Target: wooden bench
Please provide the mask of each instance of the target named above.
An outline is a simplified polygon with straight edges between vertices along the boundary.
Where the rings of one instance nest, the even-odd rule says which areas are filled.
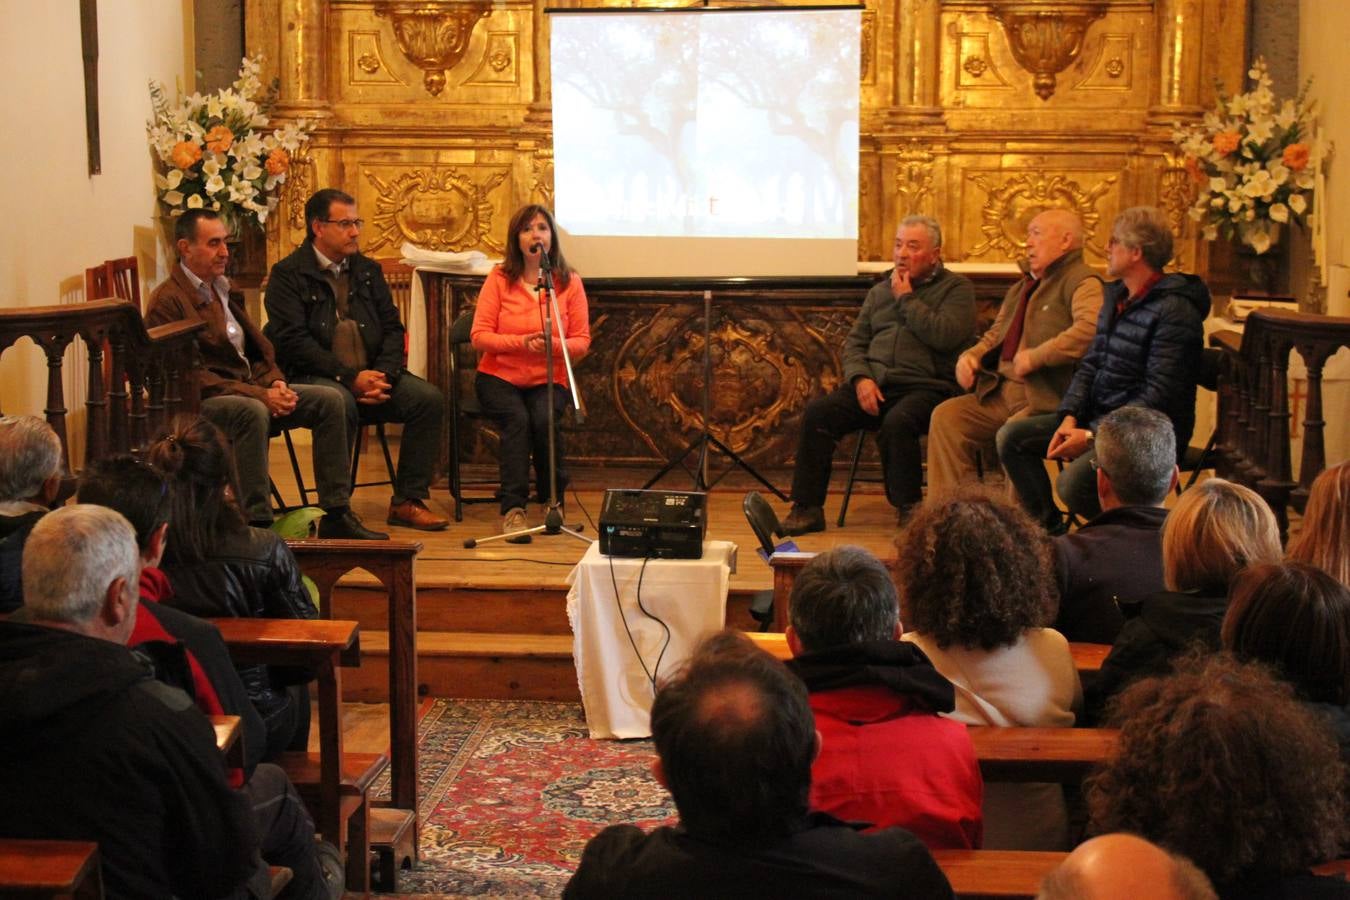
[[[97,843],[89,842],[48,840],[0,839],[0,896],[17,896],[38,900],[49,898],[70,898],[74,900],[100,900],[104,896]]]
[[[224,758],[227,766],[233,768],[242,768],[244,764],[244,749],[241,734],[242,730],[240,717],[228,715],[207,716],[215,733],[217,746]]]
[[[319,587],[321,616],[331,616],[335,583],[353,569],[363,569],[378,579],[387,591],[388,681],[390,720],[391,800],[370,810],[371,845],[379,857],[378,878],[381,890],[395,892],[397,873],[405,862],[410,866],[416,861],[419,830],[417,784],[418,756],[417,725],[417,674],[415,557],[423,549],[420,541],[364,541],[307,539],[287,541],[303,571]]]
[[[988,898],[1036,898],[1043,878],[1064,860],[1067,853],[1057,852],[984,850],[934,850],[933,856],[951,884],[955,895],[963,900],[984,900]]]
[[[279,762],[314,813],[317,830],[347,856],[347,883],[349,890],[366,892],[370,883],[370,850],[368,788],[389,763],[383,754],[343,754],[341,690],[341,668],[360,665],[359,629],[352,621],[238,618],[209,619],[219,630],[235,663],[303,667],[316,673],[320,741],[318,753],[297,752],[283,754]]]
[[[1070,649],[1076,668],[1081,676],[1099,671],[1102,663],[1111,650],[1112,645],[1070,642]],[[786,661],[791,658],[791,652],[787,645],[785,634],[778,632],[748,632],[747,636],[758,646],[778,659]]]
[[[985,782],[1043,782],[1076,783],[1095,768],[1111,758],[1119,741],[1119,731],[1114,729],[1010,727],[969,727],[968,729]]]

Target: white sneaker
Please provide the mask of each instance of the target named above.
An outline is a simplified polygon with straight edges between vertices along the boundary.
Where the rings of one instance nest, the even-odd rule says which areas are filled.
[[[514,508],[507,511],[503,518],[502,527],[502,533],[508,533],[527,530],[530,526],[523,508]],[[520,544],[525,544],[532,542],[532,536],[527,534],[506,538],[507,543]]]

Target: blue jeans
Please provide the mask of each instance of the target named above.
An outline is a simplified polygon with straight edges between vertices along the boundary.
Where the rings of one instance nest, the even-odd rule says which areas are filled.
[[[1063,419],[1056,412],[1009,421],[997,432],[996,441],[999,457],[1009,481],[1029,515],[1048,529],[1057,529],[1063,522],[1062,516],[1056,504],[1044,463],[1050,439]],[[1095,451],[1090,450],[1068,464],[1057,478],[1056,485],[1061,499],[1070,511],[1085,518],[1092,518],[1101,512],[1096,490],[1096,474],[1091,464],[1095,457]]]

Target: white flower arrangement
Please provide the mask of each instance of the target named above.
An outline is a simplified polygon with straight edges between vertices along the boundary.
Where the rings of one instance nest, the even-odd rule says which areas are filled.
[[[275,80],[264,90],[260,79],[261,57],[243,58],[237,79],[231,86],[206,96],[196,93],[184,97],[180,89],[178,102],[170,104],[160,83],[149,82],[154,115],[146,128],[157,166],[155,181],[166,216],[176,216],[187,209],[206,208],[218,211],[232,232],[245,222],[255,222],[261,228],[278,203],[279,188],[286,180],[293,157],[309,138],[310,126],[290,123],[268,132],[269,118],[280,87]]]
[[[1225,98],[1221,88],[1215,109],[1204,116],[1203,124],[1186,127],[1177,126],[1172,138],[1185,154],[1185,165],[1197,184],[1197,198],[1190,211],[1191,218],[1202,223],[1205,240],[1215,240],[1219,234],[1240,240],[1261,255],[1277,242],[1280,225],[1292,222],[1302,224],[1312,211],[1317,172],[1325,152],[1316,130],[1315,112],[1304,87],[1297,98],[1277,103],[1264,58],[1257,58],[1247,75],[1256,85],[1248,92]]]

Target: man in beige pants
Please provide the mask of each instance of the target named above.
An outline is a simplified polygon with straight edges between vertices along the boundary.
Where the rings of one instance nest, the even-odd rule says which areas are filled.
[[[992,445],[998,430],[1010,419],[1055,411],[1077,363],[1092,342],[1103,297],[1101,277],[1083,261],[1084,230],[1079,216],[1068,210],[1053,207],[1037,215],[1028,227],[1026,273],[1007,293],[992,327],[956,363],[956,379],[969,393],[942,402],[932,414],[927,449],[929,493],[976,479],[976,454]],[[985,460],[997,458],[992,452],[986,452]]]

